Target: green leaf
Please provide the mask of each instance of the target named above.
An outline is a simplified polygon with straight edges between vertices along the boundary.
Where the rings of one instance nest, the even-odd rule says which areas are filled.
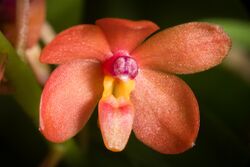
[[[11,85],[14,89],[13,95],[15,99],[24,110],[29,117],[33,120],[36,125],[38,124],[38,114],[40,97],[41,93],[41,89],[29,67],[22,61],[20,59],[15,51],[15,50],[8,41],[3,35],[4,34],[0,33],[0,54],[3,55],[7,55],[7,62],[5,70],[6,77],[7,77],[11,84]]]
[[[32,72],[25,62],[20,59],[15,51],[15,50],[0,31],[0,56],[7,55],[7,62],[6,66],[5,71],[6,76],[14,89],[13,95],[15,99],[23,109],[28,116],[32,119],[36,126],[38,126],[39,112],[39,106],[41,91],[41,89]],[[67,158],[72,156],[73,154],[75,158],[81,159],[79,158],[82,154],[76,144],[73,140],[68,140],[67,142],[60,144],[53,144],[49,143],[52,153],[51,157],[49,157],[51,162],[49,163],[56,163],[53,161],[60,161],[61,157],[65,154]],[[70,156],[68,152],[72,153]]]

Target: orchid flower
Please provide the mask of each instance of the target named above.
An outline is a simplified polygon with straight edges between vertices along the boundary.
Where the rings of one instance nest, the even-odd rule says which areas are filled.
[[[39,60],[44,63],[60,64],[53,72],[47,82],[42,93],[40,105],[40,132],[51,142],[63,142],[77,134],[86,123],[91,115],[98,101],[98,120],[105,146],[112,151],[120,151],[124,149],[132,130],[137,138],[146,145],[157,151],[167,154],[181,153],[193,146],[199,129],[199,110],[197,100],[188,85],[174,74],[188,74],[206,70],[219,64],[227,54],[231,45],[231,41],[224,31],[219,26],[207,23],[194,22],[180,25],[166,29],[154,34],[159,28],[155,23],[148,21],[133,21],[115,18],[105,18],[96,21],[96,25],[85,24],[72,27],[62,32],[48,45],[43,50]]]
[[[46,81],[49,75],[49,69],[47,65],[41,64],[38,60],[40,55],[41,49],[38,43],[39,38],[40,40],[42,27],[45,21],[45,0],[0,0],[0,29],[8,39],[15,47],[17,51],[22,58],[28,62],[36,76],[37,80],[42,84]]]
[[[0,3],[0,26],[1,30],[11,42],[15,45],[17,45],[17,41],[18,35],[17,33],[19,33],[21,28],[21,23],[23,20],[21,12],[23,12],[22,9],[17,9],[17,3],[20,1],[14,0],[1,0]],[[26,45],[28,49],[36,44],[40,36],[40,34],[41,28],[44,22],[45,16],[45,0],[29,0],[30,3],[29,8],[29,19],[27,20],[28,28],[28,37]]]

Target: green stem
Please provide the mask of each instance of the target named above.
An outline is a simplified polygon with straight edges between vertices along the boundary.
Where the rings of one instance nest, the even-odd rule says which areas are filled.
[[[40,166],[41,167],[54,167],[59,163],[63,156],[65,152],[65,150],[63,146],[59,144],[58,145],[54,144],[51,148],[50,151],[45,159]]]

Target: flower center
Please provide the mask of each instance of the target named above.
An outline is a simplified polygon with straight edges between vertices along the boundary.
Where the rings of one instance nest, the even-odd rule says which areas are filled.
[[[122,80],[129,79],[133,79],[137,76],[138,72],[138,66],[136,60],[127,55],[122,54],[118,53],[120,54],[116,54],[107,60],[106,61],[104,64],[104,72],[105,72],[114,77],[118,78]]]
[[[136,61],[127,54],[119,52],[104,62],[103,69],[105,74],[103,84],[103,92],[102,97],[99,102],[98,108],[99,122],[102,135],[106,147],[110,150],[115,151],[119,151],[123,150],[127,142],[129,137],[132,130],[133,121],[134,117],[134,109],[133,105],[130,101],[130,93],[134,90],[135,86],[135,82],[134,78],[138,75],[138,66]]]

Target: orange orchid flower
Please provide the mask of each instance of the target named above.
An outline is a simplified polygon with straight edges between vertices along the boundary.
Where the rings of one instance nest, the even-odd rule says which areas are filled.
[[[231,41],[224,31],[217,25],[196,22],[179,25],[159,32],[153,35],[159,28],[155,23],[148,21],[135,21],[113,18],[105,18],[96,21],[95,25],[86,24],[72,27],[59,34],[50,44],[45,47],[40,57],[40,61],[44,63],[61,64],[52,73],[45,86],[42,94],[40,106],[40,130],[47,139],[53,142],[63,142],[72,137],[85,125],[98,102],[98,115],[100,127],[105,146],[112,151],[120,151],[124,149],[132,130],[140,141],[155,150],[167,154],[173,154],[182,152],[192,147],[196,139],[199,127],[199,110],[197,101],[192,91],[186,83],[173,74],[187,74],[206,70],[219,64],[227,54],[231,45]]]
[[[23,8],[17,10],[17,5],[18,1],[16,0],[1,0],[0,3],[0,29],[11,42],[16,46],[17,44],[18,32],[19,34],[21,26],[20,24],[23,20],[21,12],[23,12]],[[45,18],[45,0],[29,0],[29,19],[27,20],[28,30],[28,34],[26,46],[28,48],[32,47],[39,40],[41,28],[44,22]],[[20,3],[24,3],[21,0],[20,1]]]
[[[45,21],[45,0],[0,0],[0,29],[3,33],[16,49],[20,57],[21,57],[27,60],[26,62],[30,65],[39,83],[43,84],[49,76],[49,69],[47,65],[43,65],[38,61],[40,54],[41,50],[38,41],[41,37],[41,31]],[[3,70],[5,67],[3,64]],[[0,93],[2,92],[0,89]],[[1,90],[1,84],[0,87]]]

